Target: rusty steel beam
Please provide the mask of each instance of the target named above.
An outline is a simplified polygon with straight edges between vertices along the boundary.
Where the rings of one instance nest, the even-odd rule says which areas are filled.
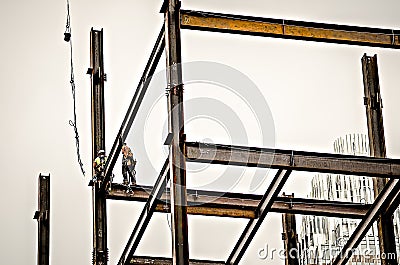
[[[257,218],[256,209],[260,200],[243,199],[231,197],[232,198],[211,196],[202,194],[202,191],[192,191],[188,190],[187,214],[225,217],[246,218]],[[117,185],[113,184],[113,188],[110,192],[107,198],[110,199],[121,200],[136,201],[143,202],[148,196],[148,188],[134,187],[132,194],[126,193],[126,188],[120,187]],[[170,193],[168,188],[168,191],[162,195],[156,206],[155,211],[158,212],[170,213]]]
[[[308,22],[266,18],[245,16],[197,11],[181,10],[181,25],[182,29],[186,29],[228,33],[271,37],[289,39],[312,41],[345,44],[398,49],[400,47],[399,30],[362,27]]]
[[[222,192],[187,189],[188,207],[188,214],[227,217],[250,218],[258,218],[257,208],[263,195]],[[351,203],[345,202],[298,198],[277,197],[272,205],[271,212],[335,217],[360,219],[364,217],[371,205],[367,204]],[[133,188],[133,193],[126,193],[126,188],[125,186],[114,183],[111,190],[107,196],[107,199],[122,200],[142,202],[146,202],[152,187],[148,186],[137,186]],[[170,194],[168,188],[167,192],[162,195],[155,209],[156,212],[170,212]]]
[[[260,202],[258,207],[259,217],[258,219],[250,219],[247,225],[236,244],[233,250],[227,260],[225,264],[233,265],[237,265],[243,256],[253,238],[267,215],[269,211],[270,212],[273,202],[283,187],[291,172],[291,171],[279,169]]]
[[[131,259],[129,264],[134,265],[150,264],[155,265],[171,265],[172,263],[172,258],[157,257],[141,256],[136,256]],[[222,261],[218,261],[198,260],[189,260],[189,265],[223,265],[226,263]]]
[[[364,89],[364,104],[366,108],[367,123],[368,129],[369,142],[370,150],[370,154],[372,157],[385,158],[386,156],[386,150],[382,110],[383,106],[382,101],[380,90],[379,77],[377,59],[377,55],[372,56],[368,56],[364,54],[361,60],[362,64],[362,68]]]
[[[102,187],[103,190],[106,190],[114,167],[120,153],[122,145],[126,138],[129,132],[145,95],[151,81],[154,73],[164,49],[165,45],[164,34],[164,25],[161,29],[152,51],[143,73],[139,82],[135,93],[132,99],[125,116],[118,133],[114,141],[113,145],[109,154],[106,166],[105,173],[105,180]]]
[[[302,171],[343,174],[366,176],[400,178],[400,159],[376,158],[346,155],[319,153],[299,151],[261,148],[200,143],[194,142],[186,142],[186,157],[189,162],[211,163],[252,167],[259,167],[280,169],[286,169]]]
[[[293,198],[277,197],[272,206],[271,212],[287,213],[292,214],[310,215],[321,216],[335,217],[346,218],[359,219],[363,218],[369,209],[371,205],[369,204],[350,203],[337,201],[330,201],[313,199]]]
[[[390,206],[398,206],[400,202],[396,200],[400,194],[400,179],[390,179],[382,191],[375,200],[375,201],[366,215],[359,224],[348,240],[345,245],[332,263],[332,265],[346,265],[351,256],[358,246],[359,244],[373,224],[384,211]],[[390,255],[390,253],[385,253],[385,255]]]
[[[158,201],[164,191],[169,178],[169,162],[167,158],[162,168],[154,186],[149,193],[146,203],[136,224],[127,243],[119,260],[118,265],[129,264],[129,262],[132,258],[139,244],[145,230],[153,214]]]
[[[105,81],[103,50],[103,30],[95,30],[92,28],[90,32],[90,67],[88,71],[91,77],[91,104],[92,144],[92,155],[93,161],[97,156],[98,150],[105,150],[105,127],[104,94],[104,79]]]
[[[167,87],[166,91],[168,106],[168,131],[171,136],[171,141],[169,145],[170,177],[171,181],[170,185],[171,193],[171,213],[172,247],[172,259],[174,265],[185,265],[189,264],[188,224],[187,215],[187,202],[186,179],[186,161],[183,153],[185,149],[184,118],[182,68],[181,50],[180,9],[181,4],[179,0],[166,0],[166,6],[164,15],[165,35],[165,43]]]
[[[91,111],[92,115],[91,119],[92,125],[92,162],[96,158],[99,150],[105,150],[105,122],[104,99],[104,85],[105,77],[104,70],[103,47],[103,30],[99,31],[92,28],[90,34],[90,71],[88,71],[91,75]],[[107,212],[105,194],[101,188],[99,183],[104,180],[100,178],[98,182],[92,187],[93,212],[93,264],[97,264],[102,265],[107,264],[108,260],[107,235]],[[95,174],[94,169],[91,174]]]
[[[377,55],[372,57],[365,54],[361,59],[362,63],[362,67],[364,88],[364,102],[366,109],[368,131],[370,151],[371,157],[386,158],[386,150],[382,109],[382,101],[380,91],[378,68],[377,59]],[[378,218],[377,222],[380,250],[381,253],[393,253],[393,255],[381,255],[381,265],[398,265],[397,258],[396,244],[393,223],[393,217],[391,213],[384,213]],[[385,178],[374,178],[374,193],[376,198],[383,189],[388,180]]]
[[[48,265],[49,263],[50,227],[50,175],[47,176],[40,174],[38,178],[38,184],[39,182],[38,191],[38,211],[35,212],[34,217],[38,223],[38,244],[37,265]]]
[[[227,194],[220,192],[213,192],[198,190],[187,190],[187,201],[188,205],[187,210],[187,214],[212,216],[246,218],[257,218],[256,210],[262,195],[256,196],[256,200],[250,197],[246,198],[240,196],[244,194]],[[107,197],[109,199],[135,201],[141,202],[145,201],[148,196],[149,190],[152,187],[144,186],[139,186],[133,187],[133,193],[130,194],[125,192],[126,188],[121,185],[113,184],[112,188]],[[159,212],[170,213],[170,189],[163,193],[163,194],[157,204],[155,211]]]

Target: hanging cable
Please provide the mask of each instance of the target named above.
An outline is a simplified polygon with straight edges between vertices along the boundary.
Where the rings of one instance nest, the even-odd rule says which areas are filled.
[[[78,162],[82,172],[85,176],[85,172],[83,168],[83,165],[80,154],[79,135],[77,125],[76,104],[76,98],[75,91],[76,93],[74,77],[73,60],[73,51],[71,39],[71,32],[70,17],[69,4],[69,0],[67,0],[67,16],[66,29],[64,35],[64,40],[70,44],[70,58],[71,56],[70,65],[71,71],[70,78],[70,82],[72,91],[73,101],[73,121],[69,119],[69,125],[73,127],[74,128],[76,144],[77,156]]]

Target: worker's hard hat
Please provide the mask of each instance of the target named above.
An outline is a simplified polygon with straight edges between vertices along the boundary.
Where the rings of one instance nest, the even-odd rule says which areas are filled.
[[[98,155],[105,155],[105,151],[103,150],[99,150],[98,153]]]

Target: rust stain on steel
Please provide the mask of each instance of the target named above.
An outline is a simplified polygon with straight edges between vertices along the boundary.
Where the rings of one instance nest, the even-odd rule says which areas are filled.
[[[400,159],[380,159],[368,157],[342,155],[288,150],[253,148],[248,147],[219,145],[187,142],[186,144],[187,158],[189,162],[195,162],[221,164],[225,164],[241,166],[290,169],[300,171],[344,174],[364,176],[389,177],[400,178]]]
[[[225,196],[218,196],[202,195],[203,191],[198,191],[198,195],[194,196],[193,191],[188,194],[188,214],[228,217],[248,218],[252,219],[257,217],[257,208],[260,202],[261,195],[247,194],[234,194],[226,193]],[[363,218],[371,206],[368,204],[359,204],[309,199],[293,198],[289,201],[282,197],[277,197],[272,206],[271,211],[281,213],[291,213],[296,214],[326,216],[349,218]],[[115,184],[107,196],[107,199],[124,200],[143,202],[147,201],[149,195],[148,186],[138,186],[133,189],[134,193],[126,193],[126,188],[117,184]],[[170,201],[169,192],[163,194],[154,211],[161,212],[170,212]]]
[[[200,29],[214,31],[226,31],[232,33],[236,33],[252,35],[263,35],[275,37],[298,39],[306,39],[318,41],[337,42],[345,42],[351,44],[358,44],[375,46],[379,46],[383,45],[387,47],[394,48],[400,44],[398,35],[394,33],[388,33],[389,29],[382,29],[381,32],[367,32],[366,29],[359,27],[346,26],[317,23],[302,22],[294,21],[295,25],[289,24],[284,20],[266,21],[262,21],[268,19],[253,17],[249,18],[227,14],[217,14],[205,12],[189,11],[182,11],[181,20],[182,28]],[[380,29],[372,29],[371,31],[376,31]],[[293,23],[291,20],[289,23]]]

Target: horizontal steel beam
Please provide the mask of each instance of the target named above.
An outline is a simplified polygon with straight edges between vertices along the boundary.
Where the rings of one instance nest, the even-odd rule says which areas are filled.
[[[139,218],[133,230],[125,248],[122,254],[118,263],[120,265],[126,264],[132,258],[137,247],[152,216],[154,212],[158,200],[161,196],[165,188],[169,178],[169,160],[167,159],[164,164],[153,188],[149,194],[148,198]]]
[[[299,171],[343,174],[376,177],[400,178],[400,159],[377,158],[345,155],[286,150],[223,145],[187,142],[186,147],[187,161],[192,162],[209,163],[242,166],[282,169],[289,169]]]
[[[172,263],[172,258],[156,257],[140,256],[136,256],[131,259],[129,264],[134,264],[141,265],[145,264],[160,265],[171,265]],[[189,260],[189,264],[192,265],[223,265],[226,263],[222,261],[217,261],[197,260]]]
[[[277,197],[272,206],[271,212],[287,213],[296,214],[306,215],[323,216],[334,217],[347,218],[358,219],[363,218],[369,209],[371,205],[369,204],[363,204],[346,202],[311,199],[295,198]]]
[[[208,191],[187,189],[188,207],[188,214],[197,215],[246,218],[257,218],[257,208],[263,195]],[[347,218],[359,219],[364,217],[371,204],[364,204],[322,200],[298,198],[277,197],[272,205],[271,212],[323,216]],[[112,184],[112,190],[106,195],[108,199],[146,202],[152,187],[148,186],[137,186],[133,188],[133,193],[127,193],[125,186],[118,184]],[[163,194],[155,209],[156,212],[170,212],[170,205],[169,188],[167,192]]]
[[[104,181],[102,187],[103,190],[106,190],[110,180],[112,172],[121,150],[123,142],[124,142],[130,130],[134,120],[148,88],[160,58],[164,50],[165,45],[164,32],[164,24],[161,29],[156,42],[154,46],[149,59],[146,65],[145,69],[139,82],[135,93],[132,99],[125,116],[118,133],[115,139],[111,150],[108,157],[105,169],[105,176]]]
[[[400,194],[400,179],[391,179],[385,186],[381,193],[378,196],[368,212],[361,222],[359,224],[348,240],[345,245],[332,263],[334,265],[342,265],[346,264],[359,244],[373,224],[376,221],[380,214],[386,211],[388,207],[393,206],[397,207],[399,204],[398,198]],[[385,253],[385,255],[392,255],[392,253]]]
[[[398,49],[400,47],[399,30],[362,27],[308,22],[245,16],[195,11],[181,10],[181,25],[182,29],[187,29],[228,33],[282,38],[287,39],[303,40],[332,43],[378,47]]]
[[[197,215],[245,218],[257,218],[256,210],[261,196],[257,199],[252,199],[248,198],[246,199],[235,196],[230,196],[222,193],[194,190],[187,190],[188,214]],[[145,201],[148,196],[149,186],[139,186],[133,187],[133,193],[126,193],[126,188],[121,185],[113,184],[111,190],[107,196],[107,199],[135,201]],[[170,191],[168,187],[166,194],[165,191],[156,205],[155,211],[169,213],[170,211]]]

